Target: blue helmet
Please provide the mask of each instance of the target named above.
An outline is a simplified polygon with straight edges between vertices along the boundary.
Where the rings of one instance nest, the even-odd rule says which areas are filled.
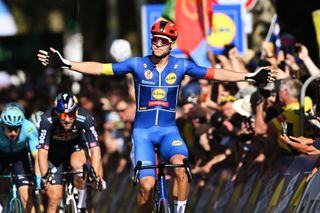
[[[2,120],[5,125],[10,126],[21,126],[25,118],[24,113],[18,107],[14,106],[7,106],[3,112],[2,111],[1,118]]]
[[[4,107],[5,110],[7,107],[16,107],[20,109],[23,113],[25,113],[25,109],[24,109],[23,105],[18,102],[8,102],[10,103],[6,103]]]
[[[78,102],[77,98],[73,94],[67,93],[62,93],[58,94],[55,100],[54,106],[57,113],[69,113],[75,111],[78,107]]]

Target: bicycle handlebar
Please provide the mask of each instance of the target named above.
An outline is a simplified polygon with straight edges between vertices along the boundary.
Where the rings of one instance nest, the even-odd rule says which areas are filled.
[[[138,184],[137,183],[138,178],[140,170],[149,169],[154,169],[159,168],[157,169],[170,168],[175,168],[184,167],[188,178],[188,180],[189,184],[192,180],[192,176],[191,171],[189,166],[188,161],[185,157],[183,160],[183,164],[167,164],[163,162],[160,162],[156,165],[154,165],[142,166],[142,162],[140,161],[137,162],[137,164],[134,169],[134,177],[133,182],[134,180],[134,185]]]
[[[0,175],[0,178],[11,179],[11,178],[13,179],[21,177],[34,177],[34,175],[32,174],[14,174],[10,173],[8,174]]]

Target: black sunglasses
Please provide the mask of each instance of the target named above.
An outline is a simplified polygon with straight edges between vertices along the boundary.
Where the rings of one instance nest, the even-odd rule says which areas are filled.
[[[12,126],[4,125],[5,127],[9,132],[16,131],[16,132],[20,130],[21,126]]]

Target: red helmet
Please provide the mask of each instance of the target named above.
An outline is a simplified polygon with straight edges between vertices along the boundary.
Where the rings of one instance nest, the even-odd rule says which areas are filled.
[[[178,35],[178,31],[176,27],[173,23],[167,21],[161,20],[157,20],[153,25],[151,29],[151,32],[154,36],[154,34],[158,34],[170,37],[173,41],[175,41]]]

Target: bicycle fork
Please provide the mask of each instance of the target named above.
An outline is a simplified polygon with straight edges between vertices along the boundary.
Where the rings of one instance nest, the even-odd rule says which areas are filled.
[[[10,201],[9,208],[10,208],[9,210],[10,212],[14,210],[14,208],[19,208],[15,210],[17,210],[22,213],[23,209],[22,211],[22,206],[21,202],[18,198],[18,194],[17,191],[18,193],[17,185],[14,183],[12,183],[12,197]]]
[[[66,186],[66,203],[67,205],[71,203],[69,202],[73,202],[78,203],[76,202],[77,198],[77,196],[76,198],[78,191],[77,193],[77,189],[70,183]]]

